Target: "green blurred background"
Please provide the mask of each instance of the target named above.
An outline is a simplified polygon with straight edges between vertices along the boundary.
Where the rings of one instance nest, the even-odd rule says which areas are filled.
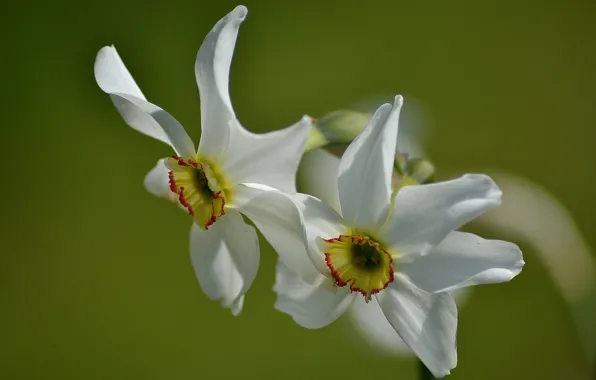
[[[237,4],[229,1],[170,0],[165,2],[127,1],[77,2],[60,0],[6,3],[3,8],[3,125],[1,129],[5,171],[2,191],[2,251],[0,269],[0,377],[10,379],[311,379],[416,378],[416,361],[375,354],[351,333],[344,318],[321,331],[304,330],[273,308],[274,253],[263,240],[261,271],[247,298],[241,317],[235,317],[202,294],[189,261],[188,247],[190,220],[176,207],[145,192],[142,182],[146,172],[171,149],[127,127],[105,94],[94,83],[93,64],[97,50],[113,43],[148,98],[174,115],[196,140],[200,134],[199,102],[193,68],[195,54],[209,29]],[[267,131],[291,124],[303,113],[319,116],[381,94],[403,94],[422,101],[432,117],[432,131],[426,147],[440,169],[453,174],[499,168],[520,174],[546,187],[568,207],[590,245],[596,247],[596,150],[595,1],[535,0],[492,2],[450,0],[431,2],[372,0],[367,2],[313,1],[245,1],[250,13],[240,32],[230,82],[234,106],[242,123],[254,131]],[[477,288],[461,313],[458,338],[459,364],[451,379],[588,379],[592,377],[571,313],[535,252],[522,241],[517,241],[524,251],[527,265],[519,277],[507,284]]]

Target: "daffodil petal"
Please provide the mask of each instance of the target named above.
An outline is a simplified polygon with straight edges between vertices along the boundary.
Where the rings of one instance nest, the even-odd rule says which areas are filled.
[[[164,159],[160,159],[155,166],[146,176],[144,180],[144,184],[147,190],[154,195],[161,198],[168,198],[170,193],[169,176],[168,177],[169,170],[164,163]]]
[[[305,187],[305,192],[314,196],[333,208],[335,211],[340,212],[339,199],[337,184],[337,177],[340,161],[340,159],[323,149],[316,149],[307,153],[303,156],[298,174],[298,178]]]
[[[190,247],[192,263],[201,287],[207,296],[213,300],[221,300],[224,307],[231,308],[234,315],[240,314],[244,295],[252,284],[257,273],[259,265],[259,248],[257,235],[255,229],[251,226],[246,224],[240,214],[233,210],[227,210],[225,215],[223,216],[207,230],[202,229],[194,222],[191,231]]]
[[[168,144],[181,156],[195,156],[194,144],[182,126],[175,118],[159,107],[147,101],[127,69],[113,46],[106,46],[99,51],[97,55],[94,68],[96,80],[101,89],[110,96],[114,104],[127,124],[135,130]]]
[[[291,316],[296,323],[305,328],[314,329],[321,328],[331,323],[344,313],[354,300],[356,293],[351,293],[346,287],[333,289],[330,279],[322,277],[318,284],[312,284],[304,281],[302,277],[293,272],[280,261],[278,261],[276,273],[276,281],[274,287],[277,297],[275,304],[276,309]]]
[[[457,363],[456,341],[457,319],[457,307],[451,295],[447,292],[436,294],[426,292],[416,287],[401,274],[397,274],[393,283],[384,291],[377,296],[381,308],[385,316],[394,329],[433,374],[436,377],[442,377],[450,373]]]
[[[108,94],[113,93],[123,93],[132,95],[143,100],[147,100],[123,62],[114,46],[104,46],[97,54],[94,66],[94,71],[96,80],[101,89]]]
[[[283,262],[309,281],[313,281],[320,276],[320,272],[307,251],[304,223],[297,206],[289,196],[273,188],[264,185],[247,183],[235,186],[233,202],[229,207],[234,208],[248,217],[255,225],[276,251]],[[325,266],[324,261],[320,258],[321,262],[317,266]]]
[[[296,193],[295,177],[300,160],[304,152],[304,146],[309,132],[312,126],[312,120],[305,115],[301,120],[289,127],[268,133],[256,134],[245,129],[236,121],[231,121],[230,138],[230,145],[223,163],[222,171],[232,183],[249,182],[267,185],[288,193]]]
[[[367,303],[363,297],[356,297],[354,303],[348,313],[351,324],[358,333],[371,347],[376,348],[376,353],[387,355],[414,355],[412,351],[405,343],[388,321],[379,305],[376,297],[374,297]],[[465,304],[472,288],[461,288],[451,293],[459,308]],[[366,346],[366,350],[371,349]]]
[[[387,223],[381,230],[381,240],[392,247],[401,254],[426,253],[445,238],[451,231],[455,230],[479,215],[499,205],[501,201],[501,191],[489,176],[476,174],[469,174],[453,180],[425,185],[418,185],[406,186],[400,189],[395,198],[392,213]]]
[[[344,218],[350,225],[369,230],[374,230],[384,223],[387,217],[392,191],[391,182],[397,139],[399,113],[403,100],[401,96],[396,96],[393,108],[388,104],[383,105],[377,110],[360,135],[352,142],[343,155],[339,168],[338,181],[338,187],[341,210]]]
[[[292,196],[292,198],[299,209],[304,221],[304,229],[308,243],[308,246],[311,259],[315,264],[320,273],[329,276],[329,268],[325,262],[325,254],[321,250],[318,243],[320,239],[333,239],[348,233],[348,228],[344,226],[342,218],[330,207],[318,199],[310,195],[298,193]]]
[[[329,206],[313,196],[306,194],[299,193],[291,196],[299,207],[305,219],[305,224],[308,239],[313,240],[317,237],[321,237],[324,239],[336,238],[341,234],[346,234],[346,227],[343,226],[343,221],[340,215]]]
[[[517,245],[505,241],[495,240],[487,240],[473,234],[460,232],[452,232],[436,247],[427,255],[416,257],[411,261],[398,264],[399,270],[403,273],[417,286],[429,292],[449,291],[472,285],[505,282],[510,280],[520,273],[524,264],[522,253]]]
[[[367,303],[363,297],[356,297],[353,305],[349,311],[350,321],[358,333],[372,346],[378,348],[378,352],[387,355],[412,355],[413,353],[396,332],[387,319],[379,305],[375,296]]]
[[[205,38],[197,54],[195,65],[195,74],[200,94],[201,106],[201,139],[199,144],[198,153],[201,157],[216,161],[225,155],[228,147],[230,122],[236,119],[229,93],[229,79],[231,63],[240,25],[244,20],[248,12],[245,6],[237,6],[234,10],[218,21]]]

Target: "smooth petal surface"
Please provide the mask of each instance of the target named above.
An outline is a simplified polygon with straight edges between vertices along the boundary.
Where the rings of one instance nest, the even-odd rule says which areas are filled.
[[[195,153],[194,144],[182,126],[176,119],[159,107],[147,101],[127,69],[113,46],[106,46],[99,51],[97,55],[94,68],[96,80],[101,89],[110,96],[114,104],[127,124],[138,131],[172,146],[179,156],[194,157]]]
[[[230,145],[223,163],[222,171],[233,184],[244,182],[258,183],[273,187],[287,193],[296,193],[296,187],[295,180],[297,168],[304,151],[304,146],[309,132],[312,126],[312,120],[305,115],[301,120],[289,127],[280,130],[262,134],[256,134],[246,130],[236,121],[230,123],[236,127],[231,128]]]
[[[396,96],[393,108],[388,104],[381,106],[375,113],[363,131],[350,145],[345,152],[341,160],[338,177],[338,187],[340,203],[342,214],[347,223],[352,226],[370,230],[375,230],[385,222],[388,213],[392,190],[391,183],[397,138],[399,114],[403,100],[401,96]]]
[[[306,328],[313,329],[317,329],[325,326],[331,323],[344,313],[346,309],[350,306],[357,293],[351,293],[346,287],[337,289],[334,293],[329,283],[331,280],[325,278],[318,284],[311,284],[306,282],[298,275],[293,272],[280,261],[277,266],[274,290],[277,294],[277,299],[275,305],[276,309],[291,316],[297,324]]]
[[[242,309],[244,295],[252,284],[258,270],[259,262],[259,250],[257,234],[253,227],[245,223],[241,215],[233,210],[226,210],[226,214],[222,217],[207,230],[202,230],[196,223],[192,224],[190,245],[191,251],[191,260],[202,290],[213,300],[221,300],[224,307],[231,308],[233,314],[238,315]]]
[[[323,149],[316,149],[304,155],[301,162],[298,176],[301,184],[305,185],[305,192],[312,195],[331,207],[337,212],[341,212],[337,184],[337,176],[340,162],[339,158],[328,152]]]
[[[292,198],[299,209],[304,222],[304,229],[308,243],[308,251],[311,259],[321,274],[328,276],[330,275],[329,268],[325,262],[324,252],[321,251],[317,242],[320,239],[327,239],[336,238],[348,232],[340,216],[330,207],[318,199],[310,195],[298,193],[292,196]]]
[[[297,206],[289,196],[270,187],[258,184],[242,184],[235,187],[234,202],[228,206],[234,208],[248,217],[277,252],[281,260],[293,270],[308,281],[315,281],[320,275],[307,250],[304,223]]]
[[[375,353],[386,355],[413,355],[412,350],[408,347],[388,321],[378,303],[378,301],[374,296],[369,303],[366,303],[363,297],[357,297],[348,312],[350,318],[351,324],[361,337],[372,347],[376,349]],[[459,308],[466,303],[472,288],[461,288],[453,292],[450,292]],[[370,354],[369,346],[364,349]]]
[[[132,95],[142,100],[147,100],[123,62],[114,46],[104,46],[97,54],[94,66],[94,71],[96,80],[101,89],[108,94],[115,93],[120,93]],[[159,130],[155,133],[164,133]],[[167,138],[164,142],[168,143]],[[161,135],[165,138],[165,135]]]
[[[247,8],[243,6],[237,6],[234,10],[218,21],[205,38],[198,52],[195,64],[195,74],[200,93],[201,107],[201,138],[198,150],[199,155],[210,160],[217,161],[226,154],[229,140],[229,123],[236,119],[231,102],[229,92],[229,79],[231,62],[238,34],[239,27],[247,15]]]
[[[458,289],[462,287],[480,284],[496,283],[509,281],[521,271],[524,263],[521,251],[516,245],[508,242],[496,240],[487,240],[473,234],[460,232],[452,232],[436,247],[427,255],[414,258],[412,262],[399,264],[399,270],[406,275],[417,286],[429,292],[438,292]]]
[[[168,177],[169,170],[164,163],[164,159],[160,159],[157,163],[155,167],[147,174],[144,180],[144,184],[147,190],[154,195],[163,198],[169,198],[170,193],[169,176]]]
[[[457,319],[457,308],[452,296],[447,292],[436,294],[429,293],[417,288],[401,274],[397,274],[393,283],[377,296],[381,309],[389,322],[404,341],[436,377],[442,377],[450,373],[457,363],[456,341]]]
[[[372,346],[378,348],[378,353],[389,355],[412,355],[413,353],[396,332],[385,316],[378,303],[376,297],[373,297],[370,302],[366,303],[364,297],[357,297],[349,311],[350,321],[358,333]]]
[[[501,201],[501,192],[497,185],[488,176],[476,174],[469,174],[454,180],[425,185],[406,186],[399,190],[394,201],[393,211],[387,223],[381,231],[381,239],[401,254],[421,253],[425,254],[442,240],[452,231],[485,212],[499,205]]]

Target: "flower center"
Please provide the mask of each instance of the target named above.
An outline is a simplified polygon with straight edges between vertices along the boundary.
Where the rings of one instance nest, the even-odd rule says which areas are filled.
[[[337,285],[341,287],[349,285],[351,291],[361,293],[365,298],[366,302],[370,301],[372,295],[378,293],[389,285],[394,280],[394,273],[391,255],[382,248],[380,244],[369,238],[356,235],[341,235],[337,238],[327,240],[321,239],[320,248],[324,251],[326,262],[334,278]]]
[[[226,199],[225,193],[208,163],[174,156],[166,159],[166,166],[170,169],[169,178],[170,190],[178,196],[178,201],[183,207],[187,209],[190,215],[194,217],[197,223],[201,228],[206,229],[216,221],[220,217],[225,214],[224,208]]]

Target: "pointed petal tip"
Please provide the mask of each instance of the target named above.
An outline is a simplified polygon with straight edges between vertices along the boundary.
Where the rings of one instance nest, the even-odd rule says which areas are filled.
[[[111,50],[116,50],[114,45],[112,43],[111,45],[107,45],[102,47],[98,52],[97,56],[108,53]]]
[[[102,62],[104,62],[108,59],[110,55],[114,54],[118,55],[117,51],[114,45],[112,43],[111,45],[107,45],[102,47],[98,52],[96,56],[94,68],[97,73],[98,67],[99,69],[98,65],[102,64]]]
[[[309,128],[310,129],[315,123],[314,119],[310,116],[305,114],[301,117],[300,121],[299,121],[302,126],[305,126]]]
[[[239,21],[243,21],[246,18],[248,11],[247,7],[243,5],[238,5],[230,12],[230,16],[239,20]]]
[[[486,189],[486,195],[487,197],[496,201],[501,202],[502,192],[494,180],[487,175],[483,174],[465,174],[462,178],[478,186],[480,186]]]
[[[401,107],[403,104],[403,96],[401,95],[396,95],[394,99],[394,107]]]
[[[236,298],[229,306],[233,316],[239,316],[242,310],[244,301],[244,294]]]
[[[112,45],[106,45],[99,50],[96,56],[96,58],[94,64],[94,71],[97,81],[97,77],[103,65],[107,64],[106,61],[111,53],[116,50],[114,46]]]

